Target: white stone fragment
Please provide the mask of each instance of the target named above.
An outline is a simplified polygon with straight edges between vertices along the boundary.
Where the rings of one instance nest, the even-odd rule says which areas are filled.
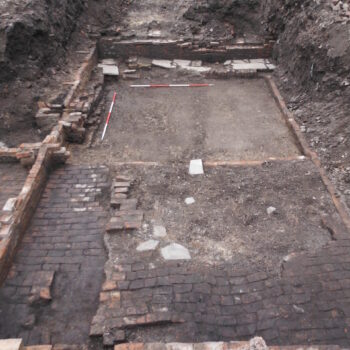
[[[274,214],[275,213],[277,209],[276,208],[271,206],[272,207],[268,207],[267,210],[267,214],[270,215]]]
[[[195,160],[191,160],[189,168],[189,174],[192,175],[200,175],[204,174],[203,165],[202,160],[201,159],[197,159]]]
[[[173,69],[177,67],[171,62],[173,61],[167,60],[153,60],[152,63],[152,65],[163,68],[168,69]]]
[[[166,228],[164,226],[160,225],[155,225],[153,228],[153,234],[155,237],[162,238],[166,236],[167,234]]]
[[[199,73],[205,73],[210,71],[212,69],[209,67],[199,67],[187,66],[183,66],[185,67],[181,67],[184,69],[192,72]]]
[[[193,197],[189,197],[185,199],[185,203],[188,205],[194,204],[195,203],[195,199]]]
[[[191,66],[194,67],[201,67],[202,65],[202,61],[200,60],[195,60],[197,61],[192,61]]]
[[[234,70],[266,70],[267,68],[265,64],[263,63],[234,63],[233,62],[232,67]]]
[[[296,305],[293,305],[293,309],[294,309],[296,313],[301,314],[305,313],[305,310],[303,308]]]
[[[16,200],[17,202],[17,197],[13,198],[9,198],[6,202],[2,210],[5,212],[13,212],[15,208]]]
[[[137,70],[135,69],[126,69],[128,70],[124,70],[123,73],[124,74],[132,74],[137,72]]]
[[[103,74],[105,75],[114,76],[119,76],[119,70],[118,66],[112,65],[104,65],[102,66],[103,70]]]
[[[146,251],[155,250],[159,244],[159,241],[153,240],[149,240],[147,241],[142,243],[138,245],[137,250],[137,251],[141,252]]]
[[[224,66],[227,66],[232,64],[232,60],[227,60],[224,62]]]
[[[173,243],[161,249],[161,253],[162,257],[166,260],[190,260],[191,258],[190,254],[188,250],[188,249],[181,245],[176,243]]]
[[[0,339],[0,349],[3,350],[19,350],[23,349],[23,344],[22,339]]]
[[[176,65],[180,67],[186,67],[190,66],[191,62],[190,60],[184,60],[176,59],[172,62]]]
[[[273,64],[269,63],[270,64],[266,64],[266,67],[270,70],[275,70],[276,68],[277,67]]]

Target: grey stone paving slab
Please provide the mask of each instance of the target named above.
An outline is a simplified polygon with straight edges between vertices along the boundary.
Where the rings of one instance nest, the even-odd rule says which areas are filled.
[[[191,258],[190,254],[188,250],[188,249],[181,245],[176,243],[173,243],[161,249],[161,253],[163,258],[166,260],[190,260]]]
[[[159,241],[155,240],[149,240],[147,241],[142,243],[135,249],[140,252],[146,251],[155,250],[159,244]]]

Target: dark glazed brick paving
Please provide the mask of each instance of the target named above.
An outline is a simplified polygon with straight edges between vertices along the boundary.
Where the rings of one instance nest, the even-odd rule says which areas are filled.
[[[110,186],[108,169],[104,167],[85,167],[67,166],[54,171],[51,175],[30,226],[25,235],[9,275],[4,285],[0,290],[0,338],[23,338],[25,344],[62,343],[72,344],[87,343],[90,321],[96,310],[98,295],[103,279],[103,268],[106,258],[103,237],[108,214],[103,205],[105,195]]]
[[[0,211],[1,211],[6,202],[10,198],[17,197],[21,190],[25,181],[27,174],[27,172],[24,167],[21,166],[20,163],[4,163],[0,165]]]
[[[256,335],[262,336],[269,345],[304,344],[327,344],[350,345],[349,329],[350,315],[350,253],[350,239],[345,238],[331,243],[316,254],[307,254],[299,256],[285,265],[281,278],[271,277],[264,272],[244,270],[240,271],[231,266],[201,268],[193,266],[192,262],[149,265],[151,255],[144,253],[139,260],[132,259],[114,267],[110,281],[105,283],[98,313],[93,321],[92,332],[104,334],[106,344],[112,338],[119,341],[125,333],[127,341],[140,342],[174,342],[247,340]]]

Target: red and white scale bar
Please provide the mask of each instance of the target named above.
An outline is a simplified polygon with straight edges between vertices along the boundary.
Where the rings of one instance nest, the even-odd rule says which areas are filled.
[[[199,87],[210,87],[215,85],[213,84],[148,84],[146,85],[130,85],[130,87],[135,88],[175,88],[188,87],[192,88]]]
[[[108,127],[109,122],[113,109],[117,94],[118,93],[114,92],[113,99],[112,103],[111,104],[110,108],[106,122],[103,132],[101,140],[102,142],[104,138]]]

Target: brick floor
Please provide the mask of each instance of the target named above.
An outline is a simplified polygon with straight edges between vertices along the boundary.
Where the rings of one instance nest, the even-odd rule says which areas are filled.
[[[263,336],[269,345],[304,344],[327,344],[350,345],[349,329],[350,315],[350,239],[345,238],[331,243],[316,254],[303,254],[285,264],[281,278],[272,277],[263,272],[242,270],[238,271],[232,266],[221,266],[213,268],[196,267],[190,262],[177,263],[149,264],[152,254],[145,253],[138,259],[131,258],[116,266],[104,286],[105,291],[101,294],[99,310],[92,323],[92,331],[94,335],[103,334],[106,345],[113,338],[118,341],[125,336],[128,341],[141,341],[148,342],[161,341],[172,342],[248,340],[255,335]]]
[[[33,344],[64,343],[68,344],[87,343],[90,321],[96,310],[99,291],[103,280],[103,268],[106,258],[103,241],[103,236],[108,214],[104,206],[106,189],[110,187],[108,169],[104,167],[65,166],[52,173],[30,226],[25,235],[8,278],[0,291],[0,338],[17,337],[23,338],[25,344]]]
[[[20,192],[25,181],[27,174],[27,170],[18,163],[1,163],[0,166],[0,212],[6,202],[9,198],[16,197]]]

